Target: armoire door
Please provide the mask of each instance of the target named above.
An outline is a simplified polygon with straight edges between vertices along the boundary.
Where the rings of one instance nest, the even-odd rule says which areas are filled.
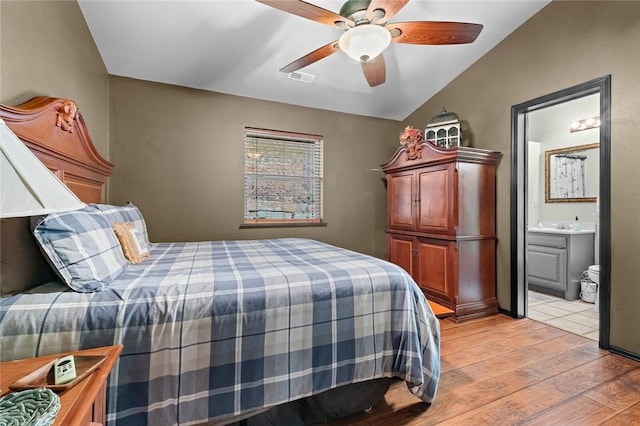
[[[409,171],[390,174],[387,177],[388,207],[388,227],[393,229],[410,230],[415,230],[415,213],[418,200],[415,194],[415,172]]]
[[[387,234],[388,250],[388,257],[389,261],[401,267],[411,275],[413,275],[414,263],[414,256],[415,252],[414,245],[414,238],[410,236],[397,235],[393,234]]]
[[[417,238],[417,260],[415,277],[418,284],[427,294],[428,297],[432,298],[437,302],[450,307],[454,305],[453,295],[454,273],[452,253],[455,248],[455,243],[446,240],[442,240],[422,238]]]
[[[419,171],[417,176],[419,205],[417,212],[417,232],[449,234],[455,231],[453,220],[454,205],[453,200],[454,192],[451,173],[449,167],[445,166],[433,167]]]

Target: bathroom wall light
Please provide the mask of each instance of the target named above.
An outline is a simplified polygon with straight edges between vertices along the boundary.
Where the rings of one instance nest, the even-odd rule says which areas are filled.
[[[595,116],[597,117],[592,117],[584,119],[571,122],[570,127],[570,132],[575,132],[595,128],[600,127],[601,122],[599,116]]]

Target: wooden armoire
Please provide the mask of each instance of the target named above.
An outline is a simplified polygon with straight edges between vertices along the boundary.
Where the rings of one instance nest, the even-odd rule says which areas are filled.
[[[462,321],[495,313],[498,309],[496,294],[496,229],[495,209],[496,167],[502,153],[466,147],[441,149],[430,143],[423,143],[411,149],[400,147],[390,159],[381,166],[386,175],[388,199],[387,229],[388,259],[411,274],[428,299],[452,309],[454,313],[453,320]]]

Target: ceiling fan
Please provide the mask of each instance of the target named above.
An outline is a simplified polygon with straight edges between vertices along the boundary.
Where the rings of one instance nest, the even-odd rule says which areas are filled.
[[[389,23],[387,22],[406,5],[409,0],[348,0],[342,7],[338,14],[301,0],[256,0],[259,2],[277,9],[327,25],[347,30],[339,39],[321,47],[283,67],[280,71],[290,73],[302,68],[341,50],[354,59],[360,61],[366,80],[372,88],[386,81],[386,71],[383,52],[391,42],[426,45],[442,45],[471,43],[476,39],[483,27],[481,24],[437,21],[420,21]]]

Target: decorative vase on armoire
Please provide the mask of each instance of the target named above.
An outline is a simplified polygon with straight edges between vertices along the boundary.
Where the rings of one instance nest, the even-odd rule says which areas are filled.
[[[496,169],[501,152],[465,147],[442,149],[430,143],[421,143],[417,155],[408,156],[407,147],[401,146],[388,161],[381,166],[386,176],[388,197],[387,232],[388,258],[411,274],[428,299],[452,309],[456,322],[493,314],[499,311],[496,296],[496,221],[495,217]]]

